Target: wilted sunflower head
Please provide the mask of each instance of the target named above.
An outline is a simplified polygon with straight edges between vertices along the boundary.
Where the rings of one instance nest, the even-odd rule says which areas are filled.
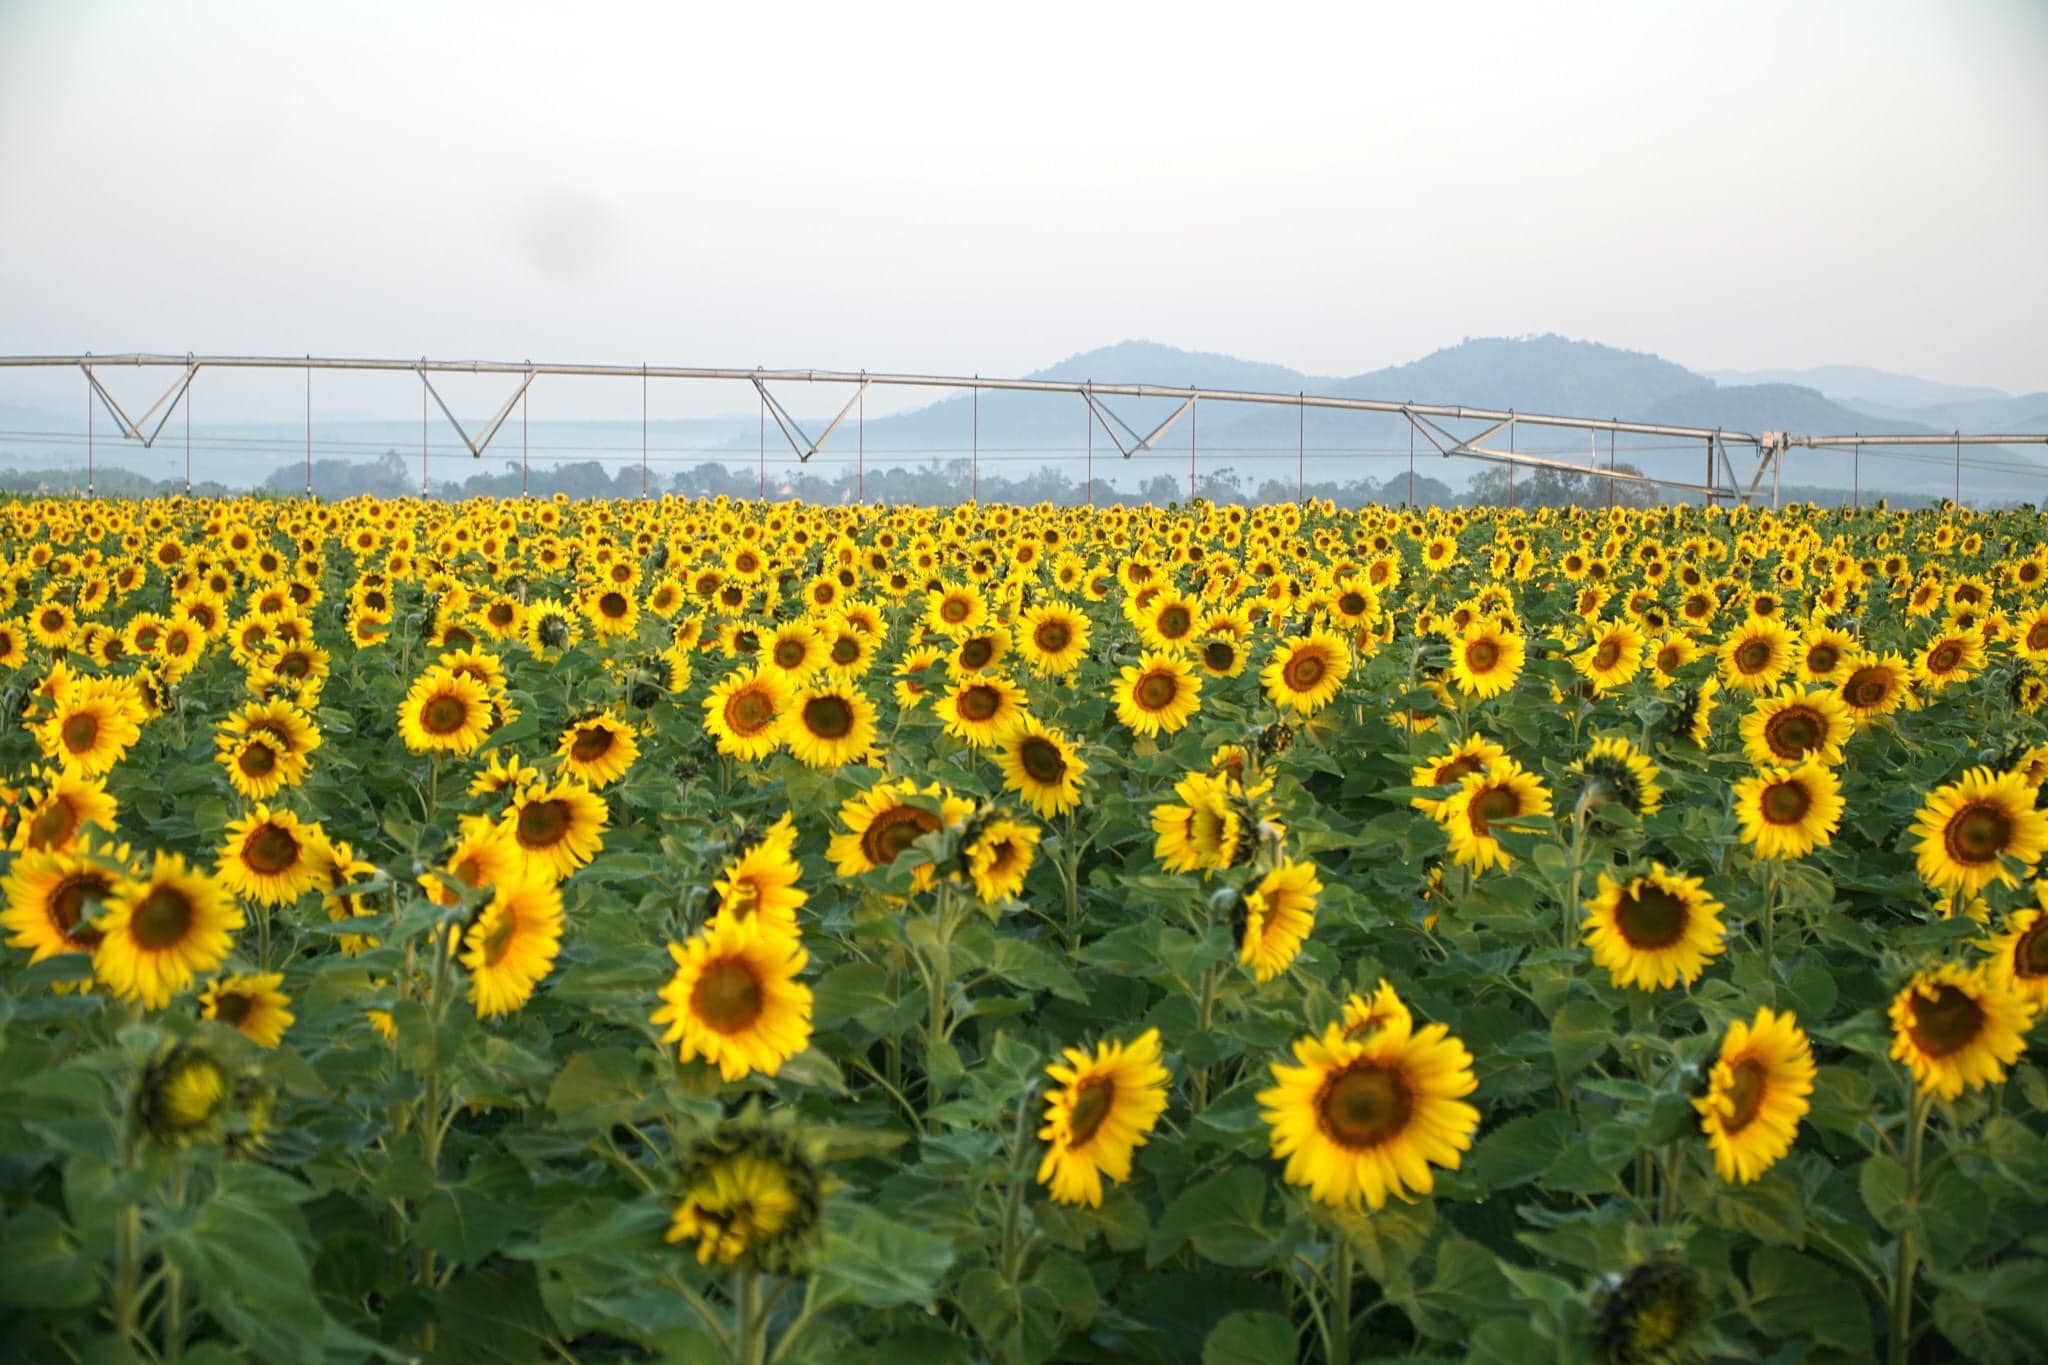
[[[1660,1257],[1636,1266],[1606,1291],[1597,1305],[1594,1336],[1600,1359],[1610,1365],[1663,1365],[1687,1358],[1703,1314],[1704,1301],[1697,1275],[1680,1261]]]
[[[226,1065],[209,1050],[194,1043],[177,1043],[164,1050],[143,1072],[136,1091],[134,1112],[137,1124],[151,1139],[164,1146],[181,1148],[221,1134],[235,1085]]]
[[[727,1121],[693,1147],[686,1158],[679,1183],[679,1199],[665,1240],[672,1244],[693,1244],[698,1264],[793,1275],[802,1269],[819,1234],[822,1182],[816,1162],[796,1135],[748,1117]]]

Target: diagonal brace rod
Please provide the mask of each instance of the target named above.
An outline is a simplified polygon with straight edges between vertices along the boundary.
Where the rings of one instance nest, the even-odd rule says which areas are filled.
[[[416,372],[429,393],[471,452],[473,457],[479,459],[533,380],[537,372],[529,369],[518,386],[483,430],[479,438],[473,440],[428,378],[424,369],[416,367]]]
[[[1082,397],[1104,422],[1104,428],[1125,459],[1152,447],[1196,402],[1196,396],[1191,394],[1148,434],[1142,437],[1131,427],[1088,392],[1084,391]],[[1128,435],[1134,443],[1127,448],[1111,426],[1112,421]]]
[[[111,415],[115,417],[126,437],[138,441],[146,448],[150,448],[168,420],[199,367],[189,361],[184,375],[176,381],[137,419],[132,421],[98,378],[89,362],[81,362],[81,366],[91,386]],[[160,407],[164,412],[148,436],[143,435],[139,427],[157,413]]]

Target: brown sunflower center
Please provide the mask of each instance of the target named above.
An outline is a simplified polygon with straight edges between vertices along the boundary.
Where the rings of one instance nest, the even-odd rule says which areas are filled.
[[[1619,642],[1610,638],[1603,641],[1595,652],[1592,662],[1594,668],[1603,671],[1614,668],[1621,658],[1622,648]]]
[[[1963,653],[1963,646],[1955,641],[1949,640],[1941,643],[1929,652],[1926,665],[1931,673],[1944,673],[1953,671],[1961,661]]]
[[[516,619],[516,608],[514,604],[502,601],[493,603],[487,610],[487,619],[494,628],[501,629],[509,628]]]
[[[1731,1111],[1723,1117],[1721,1126],[1724,1133],[1732,1135],[1747,1128],[1761,1111],[1767,1091],[1767,1072],[1762,1063],[1754,1058],[1745,1058],[1732,1068],[1732,1079],[1724,1096]]]
[[[305,678],[313,672],[314,666],[312,659],[304,651],[293,651],[284,655],[275,666],[277,673],[296,680]]]
[[[101,732],[101,721],[95,713],[81,712],[66,718],[61,728],[61,738],[66,748],[73,753],[87,753],[93,749]]]
[[[1467,775],[1480,772],[1485,764],[1477,755],[1461,754],[1438,766],[1434,772],[1432,785],[1444,785],[1455,784]]]
[[[2024,637],[2025,647],[2037,651],[2048,650],[2048,619],[2042,619],[2031,626]]]
[[[986,722],[998,713],[1002,704],[1002,695],[996,688],[978,683],[963,690],[956,701],[957,713],[968,722]]]
[[[1033,735],[1025,738],[1019,745],[1017,751],[1019,764],[1030,778],[1039,783],[1048,785],[1060,782],[1067,770],[1067,762],[1059,746],[1051,740],[1042,736]]]
[[[427,734],[440,736],[458,733],[469,721],[469,706],[463,698],[449,694],[439,694],[432,697],[422,706],[419,719],[421,727]]]
[[[1353,1152],[1373,1148],[1405,1131],[1414,1111],[1414,1100],[1399,1069],[1360,1060],[1326,1080],[1316,1101],[1319,1123],[1327,1137]]]
[[[1501,657],[1501,648],[1497,642],[1487,639],[1481,639],[1467,643],[1464,650],[1465,663],[1472,672],[1481,674],[1489,672],[1497,666]]]
[[[701,973],[691,995],[692,1013],[707,1026],[718,1032],[730,1034],[747,1028],[759,1017],[765,1004],[762,983],[745,961],[728,958],[712,962]]]
[[[854,729],[855,717],[853,709],[846,699],[837,695],[827,694],[811,698],[805,702],[801,714],[804,725],[809,733],[822,739],[836,740],[845,738]]]
[[[1159,634],[1169,639],[1180,639],[1192,629],[1193,621],[1191,614],[1185,607],[1175,604],[1167,607],[1159,615],[1156,622],[1156,628]]]
[[[1954,985],[1944,983],[1937,988],[1934,997],[1916,996],[1912,1002],[1912,1021],[1908,1032],[1922,1054],[1936,1058],[1945,1057],[1969,1045],[1981,1032],[1986,1022],[1983,1008],[1969,993]]]
[[[727,700],[724,710],[724,718],[729,729],[741,736],[751,736],[766,728],[774,720],[774,709],[771,699],[758,689],[750,688],[733,693]]]
[[[2037,919],[2023,932],[2013,950],[2012,961],[2015,976],[2022,978],[2035,978],[2048,976],[2048,915]]]
[[[777,641],[771,654],[776,665],[786,670],[794,670],[802,664],[809,652],[804,642],[796,638],[785,638]]]
[[[1771,784],[1765,788],[1759,804],[1761,812],[1767,822],[1776,825],[1798,825],[1813,806],[1812,796],[1803,783],[1796,780],[1788,780]]]
[[[47,916],[52,926],[69,945],[81,950],[92,950],[101,940],[102,934],[86,923],[88,906],[103,900],[112,889],[111,881],[97,871],[84,871],[68,875],[49,892],[45,903]]]
[[[1145,674],[1138,681],[1134,689],[1134,697],[1141,709],[1148,711],[1160,711],[1173,704],[1179,694],[1179,685],[1175,675],[1162,671],[1153,671]]]
[[[1734,661],[1738,671],[1746,675],[1759,673],[1769,666],[1772,654],[1771,646],[1767,641],[1758,639],[1745,642],[1734,651]]]
[[[617,737],[609,727],[600,725],[587,727],[580,731],[571,746],[570,753],[577,762],[592,763],[604,757],[615,745]]]
[[[143,950],[152,951],[167,949],[181,943],[193,927],[197,909],[188,897],[176,887],[160,885],[152,888],[135,910],[130,922],[132,935]]]
[[[841,667],[847,667],[857,662],[861,656],[861,644],[857,639],[849,635],[841,635],[834,643],[830,652],[832,662]]]
[[[1340,612],[1347,617],[1360,617],[1366,612],[1367,600],[1364,595],[1355,591],[1348,591],[1338,595],[1337,604]]]
[[[1066,622],[1059,620],[1044,620],[1037,625],[1033,633],[1033,640],[1039,649],[1049,654],[1058,654],[1067,648],[1072,638],[1072,631]]]
[[[213,1018],[239,1028],[249,1016],[254,1003],[250,996],[239,992],[222,992],[215,997]]]
[[[1888,697],[1892,689],[1891,679],[1888,672],[1876,669],[1857,669],[1844,681],[1842,692],[1843,698],[1850,705],[1863,710],[1881,705]]]
[[[294,868],[300,860],[300,844],[296,837],[283,826],[266,822],[247,836],[242,851],[242,859],[251,870],[262,876],[275,876]]]
[[[263,779],[273,774],[279,763],[277,751],[266,741],[253,739],[242,748],[238,758],[238,766],[245,776],[255,779]]]
[[[1685,900],[1654,884],[1645,883],[1622,895],[1615,908],[1616,926],[1631,947],[1641,950],[1661,949],[1679,941],[1684,936],[1690,920],[1691,907]]]
[[[62,847],[76,831],[80,822],[79,812],[67,801],[59,798],[38,813],[29,824],[27,842],[31,848]]]
[[[55,634],[63,630],[68,621],[63,612],[55,609],[49,609],[42,613],[40,621],[43,630],[47,633]]]
[[[1766,721],[1763,732],[1766,743],[1775,755],[1785,760],[1798,760],[1810,751],[1819,747],[1826,732],[1825,720],[1809,706],[1795,705],[1775,713]]]
[[[1084,1148],[1096,1135],[1113,1110],[1116,1088],[1114,1078],[1107,1076],[1096,1076],[1084,1082],[1076,1095],[1069,1115],[1070,1149]]]
[[[2009,845],[2013,832],[2012,820],[2001,808],[1987,803],[1972,802],[1952,815],[1944,828],[1944,843],[1947,853],[1954,861],[1971,864],[1982,864],[1994,861]]]
[[[1221,639],[1212,639],[1203,646],[1203,658],[1205,666],[1211,670],[1218,673],[1227,672],[1236,662],[1236,649],[1229,641]]]
[[[890,864],[922,835],[938,828],[939,820],[935,813],[912,807],[895,806],[876,814],[861,835],[860,843],[863,855],[871,865],[882,866]]]
[[[1298,652],[1289,658],[1282,670],[1283,680],[1290,690],[1297,692],[1311,691],[1320,683],[1328,671],[1328,663],[1320,650],[1311,649]]]
[[[565,840],[572,823],[573,813],[567,801],[558,798],[527,803],[520,807],[515,833],[520,843],[526,848],[549,848]]]
[[[971,613],[971,604],[961,597],[948,597],[942,602],[939,614],[942,620],[950,624],[958,624],[966,620]]]
[[[1815,674],[1825,674],[1832,671],[1837,665],[1840,658],[1839,650],[1832,644],[1822,643],[1814,646],[1807,653],[1806,660],[1809,671]]]
[[[989,637],[977,636],[970,639],[961,646],[958,657],[962,666],[969,669],[977,670],[983,668],[995,657],[995,645]]]
[[[600,596],[598,603],[600,613],[609,619],[620,620],[626,616],[630,605],[629,601],[623,593],[616,591],[607,591]]]

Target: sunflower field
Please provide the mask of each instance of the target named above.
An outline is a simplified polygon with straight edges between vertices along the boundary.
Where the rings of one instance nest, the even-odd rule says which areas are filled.
[[[2048,998],[2048,522],[2030,510],[1332,508],[1328,505],[933,509],[689,501],[206,501],[0,502],[0,1356],[40,1361],[1180,1362],[2026,1361],[2048,1352],[2048,1076],[2029,1049]]]

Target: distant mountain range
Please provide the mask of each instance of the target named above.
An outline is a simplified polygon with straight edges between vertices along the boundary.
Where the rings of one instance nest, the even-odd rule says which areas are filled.
[[[2048,432],[2048,392],[2015,395],[1851,366],[1799,370],[1698,372],[1657,356],[1552,335],[1469,339],[1405,364],[1349,376],[1312,375],[1276,365],[1133,339],[1069,357],[1028,377],[1334,395],[1725,428],[1754,433]],[[986,392],[951,396],[909,412],[841,426],[812,468],[851,462],[860,447],[871,467],[978,455],[1013,478],[1035,463],[1129,487],[1177,467],[1184,482],[1191,442],[1204,473],[1225,470],[1251,490],[1273,481],[1387,478],[1404,471],[1412,433],[1400,417],[1208,402],[1170,428],[1154,449],[1127,463],[1079,399],[1058,395]],[[1853,474],[1835,452],[1793,452],[1784,479],[1797,484],[1935,494],[1953,488],[1954,469],[1945,450],[1879,457],[1867,451]],[[259,484],[303,436],[302,427],[208,422],[194,442],[194,475],[244,487]],[[1494,439],[1580,463],[1614,459],[1672,477],[1697,478],[1701,448],[1661,438],[1593,440],[1582,434],[1526,427]],[[760,417],[748,413],[654,424],[657,455],[670,469],[699,459],[751,464],[760,457]],[[64,468],[84,462],[75,440],[53,438],[82,425],[82,415],[8,403],[0,392],[0,468]],[[1972,501],[2048,500],[2048,448],[1966,449],[1965,496]],[[638,422],[536,422],[529,433],[535,464],[590,458],[638,465]],[[388,422],[316,422],[315,453],[367,462],[388,448],[416,461],[420,427],[407,419]],[[162,478],[183,454],[119,447],[101,425],[99,459]],[[1142,434],[1176,406],[1169,400],[1105,399],[1105,406]],[[1416,442],[1417,469],[1461,487],[1479,465],[1443,462],[1426,442]],[[434,465],[457,477],[476,466],[436,419]],[[777,391],[799,413],[835,410],[844,396],[797,385]],[[518,430],[508,426],[482,462],[488,467],[519,459]],[[788,449],[770,421],[768,457],[788,462]],[[803,424],[815,436],[827,419],[806,417]],[[1736,473],[1747,481],[1746,458],[1738,451]]]

